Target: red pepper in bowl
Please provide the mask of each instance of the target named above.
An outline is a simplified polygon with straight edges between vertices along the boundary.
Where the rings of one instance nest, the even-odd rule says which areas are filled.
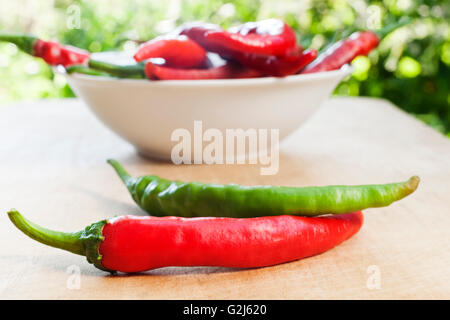
[[[180,68],[193,68],[201,66],[206,61],[206,51],[198,44],[185,36],[181,35],[176,37],[170,38],[159,37],[142,44],[134,56],[135,60],[139,62],[152,58],[164,58],[166,66]]]
[[[231,66],[227,64],[222,66],[209,68],[210,69],[183,69],[173,68],[165,66],[155,64],[151,62],[148,62],[145,67],[145,73],[148,79],[163,80],[192,80],[221,79],[232,78],[234,70]]]
[[[295,35],[291,28],[281,21],[274,19],[270,19],[257,22],[250,22],[224,32],[218,25],[198,23],[185,24],[179,28],[179,33],[187,36],[209,51],[217,53],[222,57],[226,59],[239,62],[243,66],[250,69],[258,71],[262,74],[268,76],[279,76],[281,77],[294,74],[301,70],[315,58],[318,53],[314,50],[310,50],[304,53],[301,47],[295,43]],[[235,37],[231,35],[238,35],[239,41],[235,39],[231,41],[228,37]]]
[[[71,233],[58,232],[43,228],[27,220],[13,209],[7,213],[13,224],[28,236],[41,243],[88,257],[88,261],[98,268],[105,271],[138,272],[169,266],[215,266],[241,268],[263,267],[301,259],[322,253],[334,247],[357,233],[363,223],[361,211],[344,215],[321,217],[306,217],[282,216],[251,218],[196,218],[123,216],[97,222],[79,232]]]
[[[30,35],[18,34],[6,34],[0,33],[0,41],[5,41],[13,43],[18,46],[19,49],[31,55],[42,58],[47,63],[51,65],[61,65],[65,66],[76,65],[86,65],[90,56],[90,52],[74,47],[60,44],[56,42],[42,40]]]
[[[225,51],[236,51],[244,53],[252,53],[266,55],[284,56],[296,46],[296,36],[293,30],[284,22],[276,19],[268,19],[255,22],[249,22],[237,27],[231,28],[227,31],[221,30],[211,30],[206,33],[204,37],[211,45],[215,45]]]
[[[269,76],[274,76],[281,77],[296,74],[315,59],[317,55],[317,51],[313,49],[308,49],[308,50],[297,52],[293,54],[281,57],[260,55],[256,54],[241,54],[235,53],[232,57],[244,66],[250,68],[257,70]]]
[[[186,23],[181,26],[174,31],[174,34],[184,35],[197,43],[201,46],[208,51],[217,53],[221,48],[221,46],[216,45],[210,41],[206,39],[206,34],[211,31],[222,31],[224,30],[217,25],[208,23],[196,22]]]

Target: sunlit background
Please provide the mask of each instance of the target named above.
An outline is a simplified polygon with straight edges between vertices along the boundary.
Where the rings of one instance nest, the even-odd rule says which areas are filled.
[[[0,0],[0,31],[29,32],[45,39],[54,39],[95,52],[117,48],[131,51],[135,49],[137,40],[146,40],[165,32],[186,21],[201,20],[216,23],[226,27],[243,22],[275,17],[283,19],[296,30],[299,40],[304,46],[320,49],[357,29],[367,29],[376,30],[396,22],[403,16],[412,17],[412,23],[389,34],[369,57],[358,57],[353,62],[355,70],[351,78],[340,84],[334,94],[339,95],[383,97],[450,137],[450,92],[449,88],[450,44],[450,1],[385,0],[381,1],[349,0],[191,0]],[[56,74],[42,61],[19,52],[14,45],[0,43],[0,105],[22,100],[68,97],[74,96],[64,79]]]

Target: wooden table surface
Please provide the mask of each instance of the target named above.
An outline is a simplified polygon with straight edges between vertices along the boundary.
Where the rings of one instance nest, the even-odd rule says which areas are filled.
[[[139,158],[132,147],[100,124],[83,103],[77,100],[52,100],[0,106],[0,298],[87,299],[185,299],[374,299],[417,299],[450,299],[450,140],[383,100],[356,98],[336,98],[328,101],[308,122],[281,144],[280,171],[274,176],[260,176],[258,166],[193,165],[181,166]],[[423,179],[416,193],[386,208],[365,210],[365,224],[356,236],[324,254],[299,261],[266,268],[243,270],[204,267],[190,268],[164,268],[137,275],[111,276],[94,268],[82,257],[42,245],[28,238],[16,229],[7,218],[6,211],[13,206],[37,224],[63,231],[77,231],[98,220],[120,214],[144,214],[133,202],[125,188],[104,160],[111,157],[121,161],[134,176],[152,173],[173,179],[223,183],[292,185],[290,186],[383,183],[406,179],[415,173]]]

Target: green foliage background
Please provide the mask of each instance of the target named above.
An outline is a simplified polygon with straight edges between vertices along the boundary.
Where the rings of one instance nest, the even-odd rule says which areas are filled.
[[[283,19],[297,31],[299,39],[304,45],[320,49],[359,28],[375,30],[394,23],[404,16],[412,17],[412,23],[389,34],[369,57],[359,57],[354,60],[355,71],[350,79],[340,84],[334,94],[341,95],[383,97],[416,116],[450,137],[450,92],[449,88],[450,44],[450,2],[446,0],[439,1],[389,0],[372,1],[356,0],[190,0],[27,0],[0,0],[0,30],[16,32],[29,32],[46,39],[54,39],[96,52],[117,48],[133,51],[136,47],[136,40],[146,40],[165,32],[186,21],[201,20],[220,24],[225,27],[243,22],[275,17]],[[72,97],[73,93],[62,77],[55,75],[44,62],[21,53],[11,44],[0,44],[0,105],[18,100],[57,97]]]

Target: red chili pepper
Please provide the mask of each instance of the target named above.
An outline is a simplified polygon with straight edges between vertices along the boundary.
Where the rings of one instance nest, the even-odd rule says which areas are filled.
[[[65,233],[45,229],[25,219],[15,209],[7,213],[12,222],[27,235],[42,243],[78,254],[87,256],[89,262],[104,271],[139,272],[169,266],[216,266],[240,268],[263,267],[301,259],[323,253],[351,237],[360,229],[363,223],[363,215],[359,212],[335,216],[317,217],[279,216],[252,218],[197,218],[124,216],[102,221],[91,225],[81,232]]]
[[[266,55],[284,56],[296,46],[296,37],[294,31],[286,24],[282,21],[275,19],[269,19],[256,22],[249,22],[237,27],[229,29],[229,31],[217,30],[211,30],[205,33],[204,37],[208,42],[210,46],[216,46],[220,49],[214,52],[221,53],[224,51],[236,51],[246,53],[252,53]]]
[[[16,44],[20,49],[29,54],[44,59],[49,65],[59,65],[68,66],[76,64],[87,64],[90,56],[90,53],[84,50],[70,46],[64,46],[55,42],[42,40],[30,35],[24,34],[6,34],[0,33],[0,41],[7,41]]]
[[[65,45],[66,46],[61,46],[61,59],[60,63],[64,66],[83,64],[83,65],[88,63],[90,56],[89,52],[86,51],[76,47]]]
[[[230,45],[226,46],[223,42],[211,40],[208,34],[215,33],[228,33],[216,25],[197,23],[187,24],[180,27],[179,33],[187,36],[209,51],[218,53],[225,59],[238,61],[242,65],[253,70],[254,75],[258,70],[261,76],[265,75],[274,76],[285,76],[297,73],[315,58],[318,52],[311,50],[302,55],[302,48],[295,44],[295,35],[289,27],[278,20],[271,19],[253,23],[247,23],[239,27],[230,30],[241,35],[256,36],[262,37],[266,40],[260,33],[269,33],[270,29],[269,27],[275,25],[286,28],[287,35],[292,33],[293,37],[288,39],[294,39],[294,46],[291,42],[288,49],[283,51],[285,55],[279,56],[256,53],[261,51],[260,47],[256,48],[242,46],[237,48]],[[245,52],[250,49],[251,53]],[[254,40],[249,39],[249,43]],[[274,34],[278,33],[272,30]],[[270,50],[266,48],[263,50]]]
[[[216,52],[219,50],[219,46],[214,45],[214,44],[207,40],[205,36],[207,32],[214,31],[222,31],[224,30],[217,25],[208,23],[196,22],[188,23],[184,24],[174,31],[175,34],[182,35],[186,36],[201,46],[206,50],[212,52]]]
[[[151,62],[146,63],[145,71],[146,75],[149,79],[158,80],[183,80],[220,79],[255,78],[264,76],[264,74],[260,71],[228,63],[224,65],[207,69],[177,69],[154,64]]]
[[[62,64],[61,52],[61,48],[59,44],[55,42],[38,40],[37,41],[35,45],[35,56],[40,57],[49,64],[52,65],[57,65]],[[38,52],[37,47],[39,50],[39,54],[37,54]]]
[[[45,41],[37,39],[33,47],[34,51],[34,56],[40,57],[45,60],[48,64],[53,65],[60,65],[67,66],[81,64],[87,64],[90,56],[89,52],[75,47],[69,46],[63,46],[56,42],[49,41]]]
[[[242,54],[234,53],[233,58],[240,62],[243,66],[257,70],[258,70],[266,75],[282,77],[298,73],[302,69],[314,60],[317,55],[317,51],[313,49],[308,49],[306,51],[282,57],[272,56],[268,56],[253,54]]]
[[[198,44],[187,37],[182,35],[174,38],[156,38],[143,44],[140,47],[134,56],[135,60],[138,62],[151,58],[163,58],[165,61],[165,65],[180,68],[193,68],[201,66],[206,61],[206,51]]]
[[[148,62],[145,67],[145,71],[146,75],[149,79],[170,80],[190,80],[213,79],[221,79],[232,78],[235,70],[231,65],[227,64],[219,67],[215,67],[207,69],[179,69],[163,66],[157,65],[151,62]]]
[[[379,41],[379,37],[375,33],[368,31],[358,32],[352,34],[351,36],[336,43],[323,53],[312,63],[300,73],[310,73],[334,70],[341,68],[344,64],[349,63],[356,57],[360,55],[368,55],[370,51],[377,47]]]
[[[255,78],[264,77],[265,75],[264,73],[258,70],[248,68],[244,67],[236,67],[233,73],[232,77],[236,79],[240,79]]]

